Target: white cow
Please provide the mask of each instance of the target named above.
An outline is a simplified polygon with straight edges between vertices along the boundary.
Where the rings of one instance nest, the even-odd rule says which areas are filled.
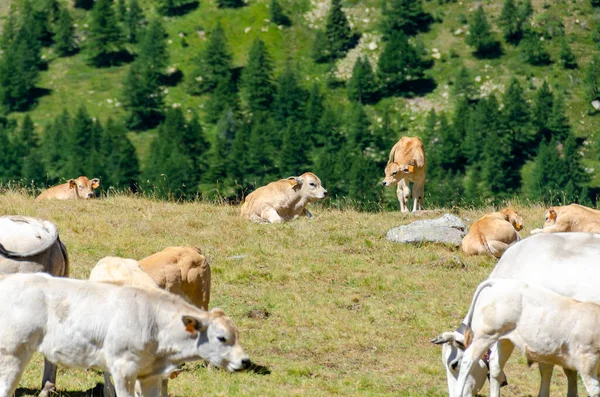
[[[465,337],[467,346],[461,363],[461,367],[454,395],[462,396],[468,376],[475,361],[480,359],[494,343],[497,347],[498,369],[490,368],[491,378],[502,369],[516,345],[529,359],[553,365],[559,365],[579,372],[590,397],[600,397],[600,383],[598,379],[600,363],[600,304],[593,302],[583,302],[560,295],[545,288],[513,279],[492,278],[481,283],[475,293],[465,321],[466,328]],[[489,395],[497,395],[492,389]]]
[[[66,249],[59,237],[57,227],[52,223],[46,220],[23,216],[14,215],[0,217],[0,274],[42,272],[61,277],[69,277],[69,261]],[[56,376],[56,366],[45,359],[42,383],[42,391],[40,396],[48,396],[51,390],[55,390]]]
[[[209,312],[197,308],[175,295],[159,290],[142,289],[103,283],[53,277],[40,273],[0,276],[0,297],[3,307],[0,314],[0,397],[12,396],[26,365],[35,351],[39,351],[52,362],[70,367],[96,368],[113,374],[117,397],[134,397],[134,385],[139,379],[144,397],[158,397],[161,389],[161,379],[186,361],[204,359],[216,366],[232,371],[242,370],[250,365],[250,359],[239,343],[239,332],[232,320],[220,309],[213,309]]]
[[[561,295],[584,301],[593,301],[600,302],[600,264],[600,234],[580,233],[566,233],[538,234],[525,239],[508,248],[496,265],[489,278],[506,278],[515,279],[542,286]],[[456,358],[449,363],[445,363],[450,394],[454,388],[462,355],[461,345],[465,340],[461,332],[455,332],[441,334],[431,342],[440,344],[447,343]],[[541,382],[538,397],[549,397],[552,372],[552,365],[540,364]],[[565,368],[569,383],[568,397],[577,397],[577,381],[575,372]],[[490,377],[490,387],[498,392],[503,381],[502,374],[496,374],[498,378]],[[490,364],[492,369],[497,368],[497,356],[493,345]],[[486,380],[482,375],[476,375],[480,377],[471,380],[472,385]],[[476,394],[477,390],[471,390],[467,388],[463,396],[470,396]]]

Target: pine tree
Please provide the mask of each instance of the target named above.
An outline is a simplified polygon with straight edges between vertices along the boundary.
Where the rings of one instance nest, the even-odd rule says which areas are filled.
[[[377,89],[376,87],[375,76],[368,58],[359,57],[356,61],[353,68],[352,75],[347,84],[347,91],[349,100],[357,101],[364,104],[372,103],[376,98],[376,93]]]
[[[328,40],[328,51],[332,58],[340,58],[344,56],[348,50],[352,48],[357,43],[352,32],[348,21],[342,9],[340,0],[332,0],[330,9],[326,20],[325,33]]]
[[[225,34],[220,22],[218,22],[214,32],[210,35],[205,48],[198,56],[196,62],[197,66],[191,75],[188,85],[188,91],[193,94],[196,95],[214,91],[222,80],[229,82],[232,78],[231,68],[232,60],[232,55],[228,52]]]
[[[371,129],[370,121],[363,106],[359,102],[355,102],[350,105],[347,118],[348,122],[347,131],[347,138],[349,147],[352,151],[361,153],[368,148],[373,149],[374,139]]]
[[[42,139],[43,155],[43,161],[48,177],[47,184],[54,184],[62,178],[70,178],[65,170],[70,153],[64,149],[69,146],[68,140],[68,136],[71,129],[71,115],[64,109],[62,113],[51,123],[46,125]]]
[[[139,180],[140,172],[139,160],[136,153],[135,148],[127,136],[125,128],[120,124],[114,122],[112,118],[109,118],[106,124],[104,138],[105,140],[101,145],[104,152],[104,170],[101,174],[104,187],[106,190],[110,187],[121,188],[134,185]]]
[[[175,0],[158,0],[157,9],[157,10],[160,14],[168,16],[172,16],[174,15],[177,8],[178,2]]]
[[[218,7],[221,8],[237,8],[242,7],[246,4],[241,0],[217,0]]]
[[[532,174],[530,179],[526,179],[524,190],[531,200],[542,201],[550,203],[555,202],[560,198],[560,192],[566,184],[564,163],[560,158],[557,149],[556,141],[541,143],[534,161]]]
[[[520,47],[521,49],[521,55],[524,61],[532,65],[548,65],[551,61],[548,52],[546,51],[543,39],[539,34],[531,29],[525,29],[523,37]]]
[[[242,93],[246,101],[246,105],[251,113],[258,113],[270,110],[275,95],[276,88],[273,82],[273,68],[271,60],[263,40],[255,39],[249,52],[248,62],[242,73]]]
[[[549,121],[552,115],[554,99],[553,94],[550,90],[550,88],[546,80],[544,80],[543,85],[536,91],[532,113],[532,125],[536,134],[536,142],[539,142],[543,139],[550,141],[552,134],[552,132],[549,127]]]
[[[207,155],[210,166],[203,177],[201,179],[212,188],[216,184],[223,186],[228,186],[232,183],[228,178],[227,167],[228,169],[228,152],[232,142],[231,137],[235,136],[235,121],[232,113],[223,113],[216,126],[215,139]]]
[[[97,146],[92,146],[93,138],[93,132],[94,124],[85,107],[81,106],[78,110],[71,124],[71,128],[66,132],[66,147],[62,148],[69,154],[65,167],[65,177],[70,178],[76,178],[79,176],[88,174],[88,160],[93,150],[97,150]]]
[[[502,28],[503,34],[506,41],[517,45],[523,35],[522,22],[519,16],[519,11],[514,0],[505,0],[504,3],[499,20],[499,24]]]
[[[282,175],[300,175],[309,170],[310,165],[309,160],[307,157],[307,143],[303,139],[300,126],[298,123],[289,123],[288,126],[283,135],[283,139],[280,154],[279,152],[280,158],[281,171]]]
[[[54,34],[54,49],[59,56],[67,56],[73,54],[76,50],[77,46],[75,42],[73,20],[66,6],[61,6],[59,11],[58,18],[55,28]]]
[[[592,7],[600,7],[600,0],[590,0],[590,5],[591,3]]]
[[[351,163],[348,172],[349,185],[348,188],[348,197],[356,201],[355,204],[359,210],[378,210],[383,194],[383,190],[380,184],[375,185],[373,181],[380,179],[381,170],[377,166],[375,162],[372,158],[365,156],[358,151],[349,157]]]
[[[287,26],[291,26],[291,21],[287,15],[284,12],[278,0],[271,0],[270,11],[270,16],[271,21],[277,25]]]
[[[492,57],[497,56],[500,51],[500,44],[493,35],[491,30],[491,26],[488,21],[484,9],[480,5],[475,12],[473,17],[469,23],[469,33],[466,37],[466,43],[475,49],[475,54],[481,57]]]
[[[196,191],[203,174],[207,171],[208,167],[207,157],[210,145],[206,138],[204,131],[199,121],[197,114],[193,113],[192,118],[185,125],[182,131],[182,151],[189,157],[191,162],[192,172],[188,177],[189,178],[188,185]],[[184,116],[180,111],[182,117]]]
[[[139,5],[138,0],[130,0],[129,11],[127,15],[125,20],[126,32],[127,39],[130,43],[134,43],[138,42],[140,29],[141,24],[144,19],[143,11]]]
[[[304,106],[308,95],[305,89],[301,86],[296,68],[288,62],[278,79],[277,93],[274,100],[272,111],[273,116],[282,130],[286,127],[286,123],[290,121],[297,121],[303,119],[305,112]]]
[[[93,0],[74,0],[74,7],[83,9],[88,10],[92,9],[95,3],[95,1]]]
[[[236,85],[231,77],[227,78],[223,77],[219,81],[215,90],[209,97],[205,105],[205,116],[204,120],[209,123],[213,124],[217,123],[225,112],[229,112],[238,113],[240,109],[239,98]]]
[[[328,40],[325,32],[321,30],[317,30],[314,38],[312,42],[311,51],[310,55],[313,60],[318,63],[322,63],[326,62],[330,59],[331,55],[329,51]]]
[[[136,62],[151,70],[157,75],[156,79],[160,80],[164,72],[169,60],[169,55],[166,42],[167,34],[159,19],[153,19],[142,35],[139,47],[139,53]]]
[[[116,11],[117,20],[123,25],[126,23],[127,15],[127,7],[125,1],[126,0],[116,0],[117,13]]]
[[[101,67],[110,66],[118,64],[117,56],[123,51],[123,45],[121,32],[113,9],[111,0],[97,0],[90,14],[91,21],[89,25],[88,38],[86,47],[88,62],[95,67]]]
[[[571,185],[569,191],[565,187],[565,193],[567,196],[569,202],[575,201],[580,192],[582,191],[583,187],[587,185],[591,178],[586,172],[582,164],[582,157],[579,152],[579,148],[577,144],[575,136],[569,132],[564,141],[563,150],[563,160],[566,172],[565,175]]]
[[[493,134],[497,134],[500,128],[500,122],[499,106],[495,95],[483,99],[478,102],[469,119],[467,133],[464,141],[462,150],[468,160],[470,165],[480,165],[483,169],[484,151],[488,135]]]
[[[550,132],[552,138],[553,138],[558,142],[564,142],[571,134],[571,129],[570,122],[565,110],[564,97],[559,93],[553,101],[551,114],[549,114],[547,127]]]
[[[457,72],[452,89],[453,96],[460,100],[461,96],[467,100],[472,100],[476,98],[476,90],[473,83],[473,79],[471,77],[468,69],[463,65]]]
[[[568,43],[566,36],[562,36],[560,40],[559,61],[563,68],[568,69],[574,69],[578,67],[576,58],[573,53]]]
[[[402,32],[407,35],[413,35],[421,31],[427,30],[429,25],[432,21],[432,17],[428,14],[424,12],[421,0],[384,0],[382,3],[382,31],[385,37],[390,37],[395,32]]]
[[[140,63],[134,62],[131,66],[124,82],[123,97],[124,106],[128,111],[127,124],[128,128],[136,130],[141,130],[154,127],[163,119],[163,94],[160,88],[156,73]]]
[[[319,122],[324,112],[324,99],[319,84],[315,82],[311,87],[305,107],[305,130],[304,134],[305,138],[310,144],[311,149],[316,145],[315,136],[317,134]]]
[[[235,135],[232,142],[227,165],[227,175],[239,186],[243,188],[246,187],[246,176],[253,171],[248,166],[248,147],[250,139],[250,125],[240,125],[235,131]]]
[[[2,35],[0,35],[0,50],[7,51],[14,39],[18,30],[17,25],[18,24],[17,19],[16,9],[12,4],[9,8],[9,12],[2,29]]]
[[[13,143],[10,137],[16,125],[10,123],[0,124],[0,141],[5,144],[0,145],[0,184],[4,184],[14,180],[15,172],[17,169],[17,165],[15,151],[13,147]]]
[[[425,69],[424,63],[419,57],[414,48],[410,44],[406,35],[401,32],[394,32],[387,43],[379,59],[377,72],[378,80],[380,81],[382,94],[389,96],[393,95],[401,90],[401,85],[407,81],[418,79],[422,77]]]
[[[588,101],[591,102],[595,100],[600,100],[600,57],[598,54],[594,54],[586,70],[584,81]]]
[[[260,119],[251,125],[247,143],[246,164],[248,172],[245,178],[245,185],[257,187],[269,181],[277,178],[275,163],[279,156],[276,152],[274,143],[270,138],[273,132],[268,130],[273,124],[270,120],[266,119],[266,115],[262,114]],[[297,160],[295,156],[285,160],[289,167]],[[307,143],[303,142],[299,142],[297,149],[302,152]],[[288,151],[285,146],[280,144],[281,152]],[[291,121],[288,125],[295,124]],[[305,152],[301,155],[305,156]]]

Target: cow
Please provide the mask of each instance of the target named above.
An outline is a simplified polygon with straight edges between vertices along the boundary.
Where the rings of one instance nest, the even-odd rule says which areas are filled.
[[[558,206],[550,207],[546,213],[543,228],[533,229],[530,234],[565,232],[579,232],[600,233],[600,211],[576,204],[564,206]]]
[[[490,254],[498,259],[509,246],[520,239],[518,232],[523,228],[523,222],[521,218],[513,208],[506,208],[499,212],[488,213],[474,223],[470,228],[468,233],[463,239],[461,248],[467,255]]]
[[[325,198],[328,194],[327,190],[322,187],[320,179],[313,172],[307,172],[299,176],[293,176],[270,183],[255,190],[246,197],[241,208],[241,216],[258,223],[281,223],[295,219],[302,215],[312,218],[312,215],[307,208],[308,204]]]
[[[600,302],[600,291],[597,287],[600,283],[600,269],[597,264],[600,253],[600,234],[574,232],[570,233],[538,234],[520,241],[508,248],[498,262],[489,277],[515,279],[538,285],[564,296],[583,301]],[[464,336],[460,329],[453,332],[441,334],[431,341],[437,344],[449,344],[454,351],[456,359],[446,366],[449,385],[456,382],[456,376],[463,353]],[[552,372],[552,365],[539,363],[541,378],[539,397],[549,397]],[[565,373],[568,379],[568,397],[577,397],[577,381],[576,372],[565,368]],[[497,355],[492,354],[490,364],[496,365]],[[502,379],[496,380],[491,376],[491,383],[503,383]],[[481,379],[475,379],[471,383],[477,383]],[[471,396],[466,391],[464,396]],[[492,352],[496,351],[494,346]]]
[[[85,176],[81,176],[76,179],[69,179],[66,183],[49,188],[40,194],[36,199],[37,200],[57,199],[61,200],[78,199],[88,199],[95,196],[95,189],[99,188],[100,181],[97,177],[90,180]]]
[[[393,147],[390,152],[389,158],[385,170],[385,178],[382,183],[383,187],[397,185],[397,196],[400,204],[401,212],[408,212],[408,201],[411,193],[409,185],[409,181],[413,183],[413,204],[412,213],[423,209],[424,190],[424,186],[426,175],[426,161],[424,147],[422,141],[417,137],[408,137],[404,136]]]
[[[45,272],[54,276],[69,277],[69,260],[66,248],[60,239],[57,228],[54,224],[46,220],[23,216],[0,216],[0,274],[23,273]],[[57,366],[45,359],[42,383],[42,391],[40,396],[46,396],[55,389]]]
[[[22,273],[0,277],[0,299],[4,308],[0,313],[0,396],[10,396],[14,392],[25,367],[36,350],[53,362],[70,367],[93,368],[110,372],[114,379],[117,397],[134,397],[134,384],[139,380],[142,394],[146,397],[158,397],[162,379],[174,371],[184,362],[203,359],[216,366],[233,372],[249,368],[250,360],[239,342],[239,333],[233,321],[220,309],[212,309],[209,313],[188,303],[180,297],[158,289],[146,289],[82,280],[56,278],[42,273],[30,274]]]
[[[528,359],[552,365],[559,365],[579,372],[590,397],[600,397],[600,383],[598,379],[600,362],[600,336],[597,331],[600,326],[600,304],[593,302],[582,302],[558,294],[548,289],[518,280],[496,278],[486,280],[479,285],[475,293],[466,318],[465,350],[461,363],[461,367],[454,395],[462,397],[468,375],[474,363],[482,357],[494,343],[497,347],[497,367],[490,367],[491,377],[501,372],[516,345]],[[490,396],[499,396],[499,389],[490,387]]]

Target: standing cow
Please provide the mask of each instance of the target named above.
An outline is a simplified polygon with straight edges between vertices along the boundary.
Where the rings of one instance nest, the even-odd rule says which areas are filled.
[[[412,213],[423,209],[424,190],[424,186],[426,175],[426,161],[424,147],[422,141],[417,137],[403,137],[392,147],[389,157],[388,163],[385,169],[385,178],[382,183],[384,187],[397,185],[397,196],[400,204],[401,212],[408,212],[408,201],[411,193],[409,182],[413,183],[412,195],[413,197],[413,204]]]
[[[58,277],[69,277],[69,262],[66,249],[59,237],[56,226],[49,221],[25,216],[1,216],[0,221],[0,274],[45,272]],[[56,375],[56,366],[45,359],[41,396],[47,396],[49,392],[55,389]]]

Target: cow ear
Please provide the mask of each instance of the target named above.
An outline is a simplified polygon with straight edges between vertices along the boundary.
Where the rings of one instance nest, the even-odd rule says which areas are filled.
[[[432,339],[431,342],[439,345],[452,342],[455,340],[454,336],[452,332],[445,332],[441,334]]]
[[[182,315],[182,321],[185,326],[185,331],[193,335],[198,331],[202,332],[206,330],[207,326],[202,320],[192,316],[188,316],[184,315],[183,317]]]
[[[302,177],[298,177],[292,176],[293,177],[289,177],[286,179],[291,186],[294,187],[303,183],[303,181]]]
[[[76,184],[77,185],[75,180],[73,179],[69,179],[67,183],[68,183],[69,189],[73,189],[76,188]]]
[[[99,187],[100,181],[98,178],[95,178],[91,180],[91,185],[92,189],[97,189]]]
[[[557,218],[557,214],[554,208],[552,207],[548,210],[549,214],[548,219],[554,222],[555,222]]]

